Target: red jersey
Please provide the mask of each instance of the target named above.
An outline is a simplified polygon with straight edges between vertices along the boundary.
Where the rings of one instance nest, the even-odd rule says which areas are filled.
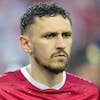
[[[98,97],[99,93],[98,88],[95,86],[96,85],[83,79],[71,74],[67,73],[67,76],[66,81],[63,87],[58,90],[52,89],[48,89],[42,90],[36,87],[29,82],[23,75],[20,70],[16,70],[16,71],[6,73],[0,76],[0,100],[98,100]]]

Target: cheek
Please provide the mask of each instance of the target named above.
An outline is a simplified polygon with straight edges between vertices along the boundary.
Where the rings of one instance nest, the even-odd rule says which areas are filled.
[[[40,58],[42,59],[40,60],[45,60],[49,58],[50,56],[50,50],[48,49],[48,45],[44,44],[46,45],[44,45],[40,43],[38,45],[37,43],[35,47],[34,48],[34,55]]]
[[[70,39],[70,40],[66,42],[66,52],[70,55],[71,50],[72,46],[72,39]]]

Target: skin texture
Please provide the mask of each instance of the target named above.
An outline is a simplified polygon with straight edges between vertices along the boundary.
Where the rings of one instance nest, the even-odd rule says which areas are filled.
[[[57,15],[55,16],[50,16],[36,17],[35,19],[35,23],[27,27],[26,35],[21,35],[20,38],[20,42],[23,49],[23,50],[29,54],[31,66],[28,67],[27,70],[32,77],[37,81],[50,87],[51,87],[59,83],[62,79],[62,72],[66,69],[66,65],[70,56],[70,54],[72,43],[72,28],[69,20],[68,19],[64,19],[61,15]]]

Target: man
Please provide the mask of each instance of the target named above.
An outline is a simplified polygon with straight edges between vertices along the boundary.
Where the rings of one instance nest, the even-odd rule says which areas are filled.
[[[37,3],[28,8],[28,9],[25,13],[21,19],[21,23],[20,25],[21,29],[20,42],[23,49],[23,50],[29,54],[30,64],[27,66],[18,70],[11,72],[6,73],[1,76],[0,79],[0,100],[98,100],[98,90],[96,86],[92,83],[73,75],[65,72],[67,63],[70,56],[70,53],[72,45],[72,23],[68,12],[65,12],[65,10],[54,3],[50,4],[46,3]]]

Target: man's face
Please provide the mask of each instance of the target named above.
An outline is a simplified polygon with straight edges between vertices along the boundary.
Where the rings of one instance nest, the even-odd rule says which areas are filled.
[[[58,16],[48,17],[49,16],[41,17],[36,17],[35,19],[35,23],[31,25],[30,30],[30,34],[32,34],[30,38],[31,39],[32,51],[32,58],[35,62],[37,64],[41,67],[43,67],[50,71],[54,73],[59,73],[65,70],[68,59],[70,55],[70,52],[72,44],[72,30],[71,25],[68,19],[64,19],[61,15],[56,15]]]

